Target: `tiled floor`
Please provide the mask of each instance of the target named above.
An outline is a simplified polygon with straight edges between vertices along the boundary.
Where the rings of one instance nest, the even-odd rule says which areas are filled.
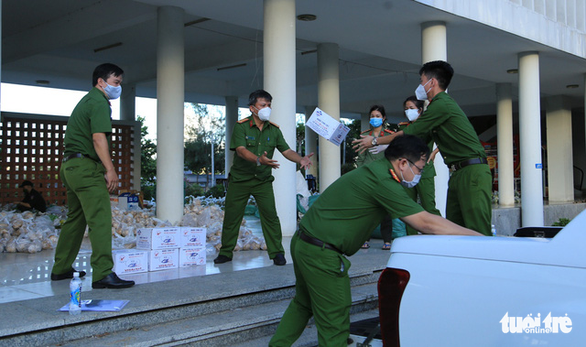
[[[0,253],[0,303],[18,301],[50,296],[69,292],[69,280],[51,281],[50,276],[54,255],[54,250],[46,250],[35,254],[19,253]],[[217,265],[212,262],[218,253],[208,253],[206,266],[196,266],[167,270],[121,276],[126,279],[134,280],[137,284],[170,280],[185,277],[201,276],[243,270],[260,267],[273,266],[273,262],[269,259],[266,251],[242,251],[234,253],[233,262]],[[91,251],[89,242],[84,242],[74,268],[85,271],[89,274],[82,281],[83,291],[91,291],[91,274],[90,259]],[[262,234],[259,221],[256,217],[247,217],[247,227],[252,230],[254,234]],[[291,260],[289,253],[290,237],[284,237],[283,246],[286,252],[286,259],[290,264]]]

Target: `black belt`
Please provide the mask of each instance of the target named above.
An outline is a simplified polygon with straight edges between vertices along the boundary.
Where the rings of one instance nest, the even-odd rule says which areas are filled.
[[[488,164],[488,162],[486,158],[474,158],[472,159],[466,160],[456,163],[451,164],[450,167],[453,171],[458,170],[470,165],[481,164]]]
[[[77,158],[81,158],[88,157],[80,153],[74,153],[68,156],[64,157],[62,161],[65,162],[71,159]]]
[[[337,252],[341,254],[345,254],[340,250],[338,249],[334,246],[328,243],[326,243],[316,238],[310,236],[306,234],[302,231],[299,231],[299,233],[300,239],[306,242],[317,246],[320,247],[326,248]]]

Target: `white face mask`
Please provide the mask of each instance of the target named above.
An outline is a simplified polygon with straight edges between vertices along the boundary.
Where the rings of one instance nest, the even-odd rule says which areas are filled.
[[[122,91],[122,87],[120,86],[112,86],[108,84],[107,85],[104,89],[105,92],[110,100],[112,100],[116,99],[120,97]]]
[[[406,117],[411,121],[411,122],[416,120],[419,116],[419,110],[417,109],[406,109],[405,112]]]
[[[409,167],[414,176],[412,180],[410,181],[405,180],[401,171],[401,175],[402,179],[401,184],[402,185],[407,188],[412,188],[416,186],[419,183],[421,176],[420,174],[416,175],[413,171],[411,167],[411,165],[409,165]]]
[[[426,91],[425,88],[425,87],[431,80],[431,79],[424,85],[422,85],[420,84],[415,91],[415,96],[416,96],[418,100],[427,100],[427,92],[430,90]]]
[[[270,117],[271,112],[271,108],[270,107],[267,107],[260,109],[257,114],[260,120],[263,121],[268,121]]]

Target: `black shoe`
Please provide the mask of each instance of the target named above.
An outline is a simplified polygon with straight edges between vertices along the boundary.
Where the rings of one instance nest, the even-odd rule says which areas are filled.
[[[214,263],[216,264],[220,264],[232,261],[232,259],[224,255],[219,255],[215,260],[214,258]]]
[[[72,268],[70,271],[63,274],[57,275],[53,273],[51,273],[51,280],[54,281],[62,280],[67,279],[72,279],[73,277],[73,273],[75,272],[79,272],[79,276],[80,278],[85,276],[87,272],[83,271],[76,271],[76,270]]]
[[[108,288],[127,288],[132,286],[136,283],[133,281],[129,281],[120,279],[116,274],[117,273],[112,272],[101,280],[93,282],[92,287],[93,289]]]
[[[281,266],[286,265],[286,260],[283,254],[277,254],[273,259],[274,265]]]

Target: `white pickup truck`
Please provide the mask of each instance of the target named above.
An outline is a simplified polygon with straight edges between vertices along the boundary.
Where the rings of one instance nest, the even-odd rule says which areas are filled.
[[[586,212],[582,212],[553,238],[516,237],[428,236],[421,235],[400,238],[394,241],[387,267],[380,276],[378,287],[381,335],[385,346],[433,346],[438,347],[479,346],[586,346]]]

